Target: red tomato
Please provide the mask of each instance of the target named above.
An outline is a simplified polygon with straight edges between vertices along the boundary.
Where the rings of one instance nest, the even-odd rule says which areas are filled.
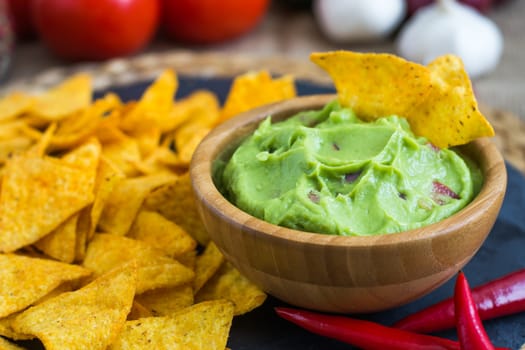
[[[150,40],[156,31],[159,19],[159,0],[34,0],[32,12],[37,32],[44,42],[58,55],[64,58],[76,60],[100,60],[133,53],[144,47]]]
[[[17,39],[25,39],[33,37],[35,33],[35,30],[31,16],[31,10],[32,0],[7,0],[8,9],[12,25]]]
[[[216,43],[237,37],[253,28],[259,21],[265,13],[268,7],[269,0],[162,0],[162,24],[167,35],[175,39],[185,42],[203,44]]]

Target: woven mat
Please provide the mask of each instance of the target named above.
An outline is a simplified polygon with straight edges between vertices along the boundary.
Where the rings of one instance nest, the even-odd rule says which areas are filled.
[[[261,57],[215,53],[197,53],[193,51],[170,51],[168,52],[142,55],[127,59],[117,59],[98,64],[85,64],[48,70],[30,79],[13,82],[0,90],[0,95],[10,90],[21,89],[28,91],[40,91],[58,83],[68,76],[79,71],[90,73],[94,79],[94,87],[98,89],[127,84],[138,81],[153,79],[165,68],[170,67],[182,74],[189,74],[201,76],[230,76],[242,73],[248,70],[265,68],[276,74],[292,74],[298,79],[307,80],[322,84],[331,84],[330,77],[307,59],[303,61],[294,58],[273,56]],[[511,113],[482,105],[481,109],[495,128],[496,134],[494,141],[506,159],[525,174],[525,122]]]

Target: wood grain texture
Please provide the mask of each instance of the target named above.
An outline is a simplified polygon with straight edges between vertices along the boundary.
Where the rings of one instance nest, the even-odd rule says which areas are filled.
[[[250,134],[267,115],[272,115],[274,120],[281,120],[301,110],[319,108],[332,99],[334,95],[318,95],[293,99],[246,113],[219,126],[208,135],[195,152],[190,171],[202,218],[212,238],[227,258],[244,274],[267,292],[293,305],[324,311],[343,312],[371,312],[391,308],[411,301],[433,290],[449,279],[472,258],[490,232],[501,206],[506,186],[506,173],[504,161],[495,145],[489,139],[480,139],[462,147],[462,151],[470,155],[482,170],[485,181],[480,193],[470,204],[457,214],[436,224],[401,233],[368,237],[346,237],[303,232],[273,225],[258,219],[238,209],[222,196],[213,183],[211,174],[213,162],[219,157],[228,157],[232,151],[246,135]]]

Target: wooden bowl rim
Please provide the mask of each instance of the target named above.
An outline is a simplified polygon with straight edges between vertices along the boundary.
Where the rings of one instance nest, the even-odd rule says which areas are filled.
[[[287,112],[289,117],[299,110],[320,108],[330,101],[336,99],[336,94],[323,94],[298,97],[258,108],[241,114],[217,126],[204,138],[195,151],[190,166],[190,174],[194,191],[198,200],[210,210],[225,221],[243,231],[270,240],[286,241],[308,245],[336,248],[364,248],[372,246],[385,247],[406,243],[415,244],[444,235],[454,234],[459,228],[477,220],[496,204],[499,210],[506,189],[507,179],[504,159],[490,138],[480,138],[462,147],[469,152],[480,152],[477,161],[483,172],[484,182],[478,195],[465,207],[453,215],[436,223],[419,228],[396,233],[365,236],[344,236],[301,231],[280,226],[263,221],[239,209],[224,197],[215,186],[212,177],[212,164],[231,141],[247,136],[266,116]]]

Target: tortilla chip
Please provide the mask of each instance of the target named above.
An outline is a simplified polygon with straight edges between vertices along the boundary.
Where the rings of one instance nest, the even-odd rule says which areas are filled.
[[[444,148],[465,144],[477,138],[494,136],[494,131],[492,127],[482,114],[479,109],[469,78],[459,57],[452,55],[445,55],[437,58],[428,65],[432,77],[433,87],[431,94],[428,99],[413,112],[414,117],[409,119],[411,127],[415,134],[424,136],[437,147]]]
[[[137,262],[137,294],[153,289],[157,288],[178,286],[192,281],[194,277],[194,272],[177,261],[167,257],[163,251],[154,248],[146,243],[132,239],[115,235],[107,234],[96,234],[88,246],[84,260],[81,264],[93,271],[95,275],[100,275],[124,263],[135,261]]]
[[[51,123],[47,128],[45,132],[42,135],[36,144],[31,147],[26,153],[27,155],[31,155],[41,157],[46,154],[46,151],[49,146],[50,143],[57,126],[56,123]]]
[[[22,153],[31,147],[34,142],[33,140],[27,137],[19,137],[11,138],[7,140],[0,140],[0,165],[6,163],[9,159]]]
[[[196,248],[196,241],[178,225],[171,221],[165,218],[160,214],[156,212],[142,210],[137,216],[128,234],[129,237],[138,240],[143,241],[156,248],[163,251],[170,257],[176,257],[186,253]]]
[[[135,299],[133,302],[132,307],[128,315],[127,316],[127,320],[135,320],[146,317],[149,317],[153,316],[152,312],[144,306],[141,304]]]
[[[127,136],[123,136],[122,138],[103,145],[103,155],[117,168],[124,174],[129,177],[136,176],[139,172],[135,164],[139,163],[141,160],[141,154],[139,145],[137,140]]]
[[[152,316],[168,316],[186,307],[191,306],[194,302],[194,295],[193,290],[190,284],[186,284],[180,286],[168,288],[160,288],[148,291],[136,296],[136,300],[142,305],[152,312]]]
[[[208,300],[227,299],[233,302],[235,306],[235,315],[240,315],[246,313],[263,304],[266,298],[266,294],[243,276],[228,262],[224,262],[221,267],[217,272],[200,290],[195,296],[196,303]]]
[[[0,319],[0,336],[3,336],[13,340],[27,340],[35,338],[35,336],[19,333],[12,329],[12,324],[15,319],[21,312],[17,312],[5,317]]]
[[[202,287],[216,272],[220,268],[224,261],[224,257],[216,245],[211,240],[206,247],[203,253],[197,257],[195,269],[195,278],[193,284],[194,293],[197,293]]]
[[[65,281],[74,280],[91,275],[89,270],[82,267],[44,259],[33,258],[19,255],[9,254],[0,254],[0,279],[2,282],[2,288],[0,288],[0,318],[23,309],[40,299],[51,291]]]
[[[220,104],[217,96],[212,92],[205,90],[197,90],[186,97],[177,101],[173,106],[169,114],[164,118],[159,126],[163,132],[169,132],[179,127],[185,123],[197,124],[206,127],[211,127],[217,123],[220,115]]]
[[[102,231],[119,235],[126,235],[128,232],[144,200],[152,190],[163,185],[174,181],[178,176],[170,174],[157,174],[132,178],[128,178],[118,182],[107,200],[99,220],[99,226]]]
[[[116,338],[125,324],[126,317],[130,310],[135,293],[136,277],[136,272],[133,265],[127,265],[110,272],[77,291],[64,293],[43,303],[28,309],[18,316],[12,324],[13,329],[18,332],[37,336],[42,342],[46,349],[106,349]]]
[[[139,262],[137,288],[137,294],[141,294],[148,291],[163,288],[168,288],[175,287],[189,283],[194,279],[194,272],[179,262],[173,259],[161,257],[149,262]]]
[[[210,128],[204,128],[200,126],[196,125],[194,126],[188,127],[176,133],[175,139],[176,143],[177,154],[180,164],[188,167],[192,158],[193,154],[195,150],[199,144],[210,131]]]
[[[176,350],[180,349],[205,350],[225,350],[226,344],[233,317],[233,307],[229,301],[221,300],[222,301],[207,302],[188,307],[169,317],[156,317],[144,318],[134,321],[128,321],[119,337],[109,348],[110,350],[127,349],[171,349]]]
[[[47,91],[43,95],[36,96],[30,112],[44,119],[52,121],[64,118],[71,114],[86,108],[91,104],[92,98],[92,88],[91,77],[86,74],[78,74],[61,83],[61,84]]]
[[[324,53],[312,53],[311,60],[327,71],[334,81],[340,103],[353,109],[359,117],[365,120],[373,120],[384,116],[397,115],[408,120],[415,134],[426,138],[437,147],[448,147],[465,144],[479,137],[495,135],[492,127],[480,112],[467,74],[460,59],[452,55],[443,56],[430,63],[427,67],[390,54],[361,53],[346,51],[335,51]]]
[[[78,112],[60,121],[57,131],[51,140],[50,148],[53,150],[69,149],[81,143],[89,137],[94,135],[98,126],[102,121],[106,114],[110,113],[121,106],[121,102],[117,95],[109,93],[102,98],[98,99],[91,105],[87,108]]]
[[[288,75],[273,80],[268,72],[263,70],[258,72],[250,72],[236,77],[233,82],[221,112],[220,120],[221,122],[241,113],[257,107],[295,97],[296,93],[294,79]]]
[[[49,233],[74,214],[93,200],[93,181],[92,176],[82,169],[77,169],[58,159],[20,156],[9,161],[6,165],[2,180],[2,189],[0,197],[0,252],[11,252],[26,245],[34,243]]]
[[[328,72],[332,78],[341,104],[353,109],[359,117],[365,120],[373,120],[381,117],[393,115],[406,116],[408,111],[419,105],[430,93],[431,85],[430,73],[427,68],[419,64],[410,62],[397,56],[390,54],[360,53],[348,51],[335,51],[324,53],[312,53],[310,57],[312,61]]]
[[[74,214],[57,228],[34,244],[38,249],[48,256],[57,260],[67,263],[72,263],[75,259],[75,252],[77,240],[76,236],[77,230],[78,214]]]
[[[199,215],[193,191],[191,185],[191,180],[188,172],[179,177],[174,182],[166,184],[151,192],[146,198],[144,204],[145,209],[156,211],[163,215],[163,216],[179,225],[199,243],[204,246],[210,241],[209,236]]]
[[[34,103],[34,99],[32,96],[19,92],[13,92],[5,96],[0,99],[0,122],[4,122],[15,118],[30,110],[33,103]]]
[[[178,80],[174,71],[170,69],[166,69],[146,90],[140,99],[129,112],[123,115],[120,127],[126,131],[132,131],[152,127],[150,126],[158,127],[163,124],[163,120],[170,111],[173,105],[173,101],[178,85]]]
[[[93,271],[96,275],[100,275],[122,264],[133,260],[137,260],[138,264],[148,263],[152,261],[156,261],[159,257],[167,257],[163,251],[159,250],[144,242],[121,236],[111,234],[97,233],[89,244],[85,258],[81,264],[87,268]]]
[[[124,175],[103,157],[101,157],[98,165],[94,190],[95,198],[93,204],[81,211],[79,220],[81,221],[78,228],[78,235],[85,235],[85,241],[91,240],[94,234],[104,207],[116,185],[124,179]],[[77,246],[77,259],[83,258],[83,252],[78,251],[86,249]]]

